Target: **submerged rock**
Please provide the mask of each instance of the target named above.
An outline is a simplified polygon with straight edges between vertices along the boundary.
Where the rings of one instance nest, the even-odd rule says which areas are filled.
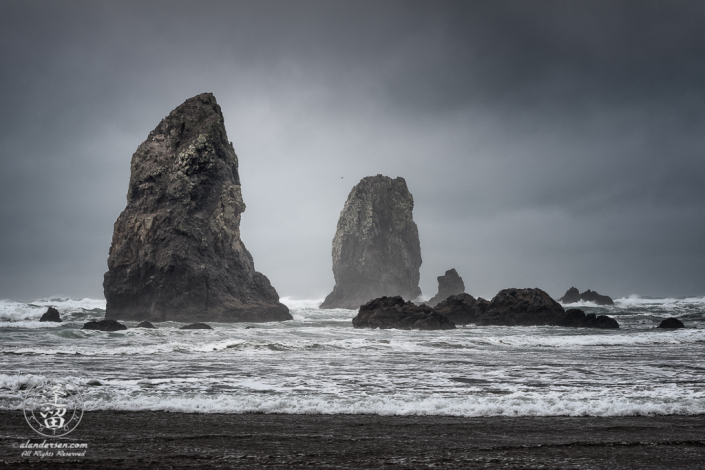
[[[659,324],[658,328],[667,329],[674,329],[683,328],[686,326],[679,319],[672,317],[665,319]]]
[[[127,206],[116,221],[103,286],[107,303],[106,319],[177,321],[261,322],[292,319],[287,307],[279,302],[277,293],[265,276],[255,270],[253,260],[240,238],[240,220],[245,208],[241,192],[237,155],[227,137],[221,110],[212,94],[206,93],[189,99],[170,113],[149,135],[132,157]]]
[[[588,289],[588,290],[580,294],[577,288],[571,287],[559,301],[565,304],[576,303],[581,301],[592,302],[598,305],[614,305],[613,300],[608,296],[602,295]]]
[[[143,328],[154,329],[156,328],[151,322],[147,321],[143,321],[137,325],[136,328]]]
[[[447,270],[443,276],[438,276],[437,278],[439,286],[438,289],[438,293],[426,303],[432,307],[434,307],[442,301],[451,296],[461,294],[465,292],[465,286],[462,278],[458,275],[457,271],[454,269]]]
[[[356,309],[370,300],[385,296],[399,296],[411,301],[421,294],[419,286],[421,258],[418,230],[412,215],[414,201],[404,179],[400,177],[393,179],[380,175],[363,178],[351,191],[340,215],[332,249],[333,269],[336,285],[321,305],[322,309],[337,308]]]
[[[209,325],[205,323],[197,322],[198,323],[194,323],[187,325],[183,326],[179,329],[207,329],[212,330],[213,328]]]
[[[614,319],[605,315],[596,316],[595,313],[586,314],[582,310],[576,309],[570,309],[565,312],[563,317],[557,322],[557,326],[574,327],[600,328],[605,329],[619,329],[619,323]]]
[[[39,321],[42,322],[62,322],[62,320],[58,311],[58,310],[53,307],[49,307],[45,313],[42,316]]]
[[[387,329],[392,328],[409,330],[414,329],[426,330],[445,329],[455,329],[455,324],[444,316],[434,312],[432,308],[426,305],[416,305],[409,301],[405,301],[401,296],[385,297],[374,299],[361,306],[357,315],[353,318],[352,323],[355,328],[374,328]]]
[[[92,320],[84,324],[82,329],[91,330],[108,331],[106,332],[125,330],[128,328],[125,325],[115,320],[111,319],[105,319],[100,321]]]
[[[472,295],[466,293],[462,293],[458,295],[452,295],[447,298],[435,306],[434,310],[438,313],[446,317],[457,325],[464,325],[475,322],[478,316],[486,312],[490,302],[482,298],[475,299]]]

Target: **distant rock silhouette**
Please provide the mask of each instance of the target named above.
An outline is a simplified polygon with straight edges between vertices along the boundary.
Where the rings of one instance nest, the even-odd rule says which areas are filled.
[[[596,292],[589,290],[589,289],[581,294],[576,287],[571,287],[559,301],[565,304],[576,303],[581,301],[592,302],[598,305],[614,305],[613,300],[609,296],[601,295]]]
[[[421,294],[419,286],[421,256],[418,230],[412,215],[414,201],[404,179],[400,177],[393,179],[380,175],[363,178],[351,191],[340,215],[332,249],[333,269],[336,285],[319,308],[336,308],[356,309],[371,300],[384,296],[399,296],[411,301]]]
[[[127,328],[124,324],[112,319],[106,319],[98,321],[94,320],[85,323],[82,329],[91,330],[96,330],[110,332],[115,331],[126,330]]]
[[[478,316],[486,312],[490,302],[481,298],[476,299],[471,295],[466,293],[462,293],[457,295],[451,295],[434,307],[436,312],[446,317],[457,325],[464,325],[475,322]]]
[[[458,275],[457,271],[454,269],[447,270],[443,276],[438,276],[437,278],[439,286],[438,289],[438,293],[427,302],[426,303],[434,308],[437,304],[451,296],[461,294],[465,292],[465,286],[462,278]]]
[[[213,329],[210,325],[200,322],[196,322],[198,323],[194,323],[187,325],[183,326],[179,329],[209,329],[209,330]]]
[[[353,318],[352,323],[355,328],[374,328],[387,329],[392,328],[409,330],[414,329],[426,330],[447,329],[455,329],[455,324],[444,316],[434,312],[432,308],[426,305],[416,305],[409,301],[405,301],[401,296],[385,297],[374,299],[361,306],[357,315]]]
[[[137,325],[136,328],[142,328],[153,329],[157,328],[150,322],[148,321],[143,321]]]
[[[107,303],[106,319],[165,321],[184,321],[255,322],[289,320],[291,316],[267,278],[255,270],[253,260],[240,238],[240,218],[245,210],[238,171],[238,159],[226,133],[221,110],[212,94],[205,93],[189,99],[172,111],[149,135],[132,156],[127,206],[116,221],[103,286]]]
[[[674,329],[683,328],[686,326],[679,319],[672,317],[665,319],[659,324],[658,328],[667,329]]]
[[[570,287],[566,292],[563,297],[560,298],[559,301],[567,304],[570,303],[576,303],[580,301],[580,294],[578,289],[574,287]]]
[[[42,316],[39,321],[42,322],[62,322],[62,320],[58,311],[58,310],[53,307],[49,307],[45,313]]]

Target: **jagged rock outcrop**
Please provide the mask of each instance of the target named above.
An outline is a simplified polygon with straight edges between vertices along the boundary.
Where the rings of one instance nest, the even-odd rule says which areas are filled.
[[[455,329],[455,324],[444,316],[434,312],[432,308],[426,305],[416,305],[409,301],[405,302],[403,298],[399,296],[388,297],[384,296],[370,301],[360,307],[357,315],[353,318],[352,323],[355,328],[374,328],[387,329],[391,328],[408,330],[413,329],[427,330],[446,329]]]
[[[286,306],[278,302],[278,294],[264,275],[255,271],[252,257],[240,238],[240,219],[245,207],[241,193],[237,156],[227,137],[221,110],[212,94],[206,93],[189,99],[170,113],[149,135],[132,157],[127,206],[116,221],[104,282],[107,319],[166,321],[216,321],[223,322],[288,320],[292,318]]]
[[[45,313],[42,316],[39,321],[42,322],[62,322],[62,320],[59,313],[57,309],[53,307],[49,307]]]
[[[96,320],[92,320],[84,324],[82,329],[103,331],[110,332],[115,331],[126,330],[127,328],[124,324],[112,319],[106,319],[98,321]]]
[[[400,177],[393,179],[380,175],[363,178],[351,191],[340,215],[332,248],[333,270],[336,284],[333,290],[326,298],[319,308],[339,308],[356,309],[373,299],[385,296],[399,296],[411,301],[421,294],[419,285],[421,258],[418,230],[412,216],[414,201],[404,179]]]
[[[613,301],[609,296],[601,295],[596,292],[588,290],[580,294],[577,288],[571,287],[559,301],[565,304],[576,303],[581,301],[592,302],[598,305],[614,305]]]
[[[570,309],[565,312],[563,317],[557,322],[557,326],[572,327],[597,328],[606,329],[618,329],[619,325],[617,321],[609,316],[603,315],[598,316],[594,313],[585,314],[582,310],[576,309]]]
[[[665,319],[661,322],[657,328],[668,329],[674,329],[683,328],[686,326],[679,319],[672,317]]]
[[[462,278],[458,275],[457,271],[454,269],[447,270],[443,276],[438,276],[437,278],[439,286],[438,289],[438,293],[427,302],[426,303],[432,307],[434,307],[442,301],[451,296],[461,294],[465,292],[465,286]]]
[[[451,295],[434,307],[436,312],[446,317],[457,325],[464,325],[475,322],[477,317],[485,312],[489,306],[490,302],[482,298],[475,299],[472,295],[466,293],[462,293],[458,295]]]
[[[142,321],[142,322],[138,324],[135,328],[139,328],[156,329],[156,328],[151,322],[147,321]]]

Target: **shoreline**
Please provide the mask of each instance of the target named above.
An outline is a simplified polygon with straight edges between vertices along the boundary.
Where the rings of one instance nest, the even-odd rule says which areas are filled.
[[[435,416],[243,414],[204,414],[156,411],[86,411],[79,427],[64,439],[45,438],[47,442],[88,443],[85,457],[22,457],[19,445],[28,441],[41,443],[44,439],[29,428],[21,411],[0,411],[0,459],[6,468],[196,468],[380,468],[473,468],[648,469],[673,468],[700,469],[705,458],[705,416],[569,417],[496,417],[474,418]]]

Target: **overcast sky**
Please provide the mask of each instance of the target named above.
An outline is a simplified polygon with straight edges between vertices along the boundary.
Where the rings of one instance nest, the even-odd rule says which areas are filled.
[[[428,298],[437,292],[436,276],[456,267],[470,294],[489,298],[505,287],[539,287],[559,298],[571,285],[617,297],[633,294],[656,296],[705,295],[705,2],[664,1],[545,2],[339,1],[16,1],[0,0],[0,299],[27,300],[56,295],[100,298],[114,221],[125,207],[131,155],[163,117],[189,97],[213,91],[222,109],[228,134],[238,153],[244,201],[241,234],[258,270],[267,275],[282,297],[321,298],[333,290],[331,244],[340,212],[351,188],[365,175],[404,176],[414,199],[422,252],[421,289]]]

